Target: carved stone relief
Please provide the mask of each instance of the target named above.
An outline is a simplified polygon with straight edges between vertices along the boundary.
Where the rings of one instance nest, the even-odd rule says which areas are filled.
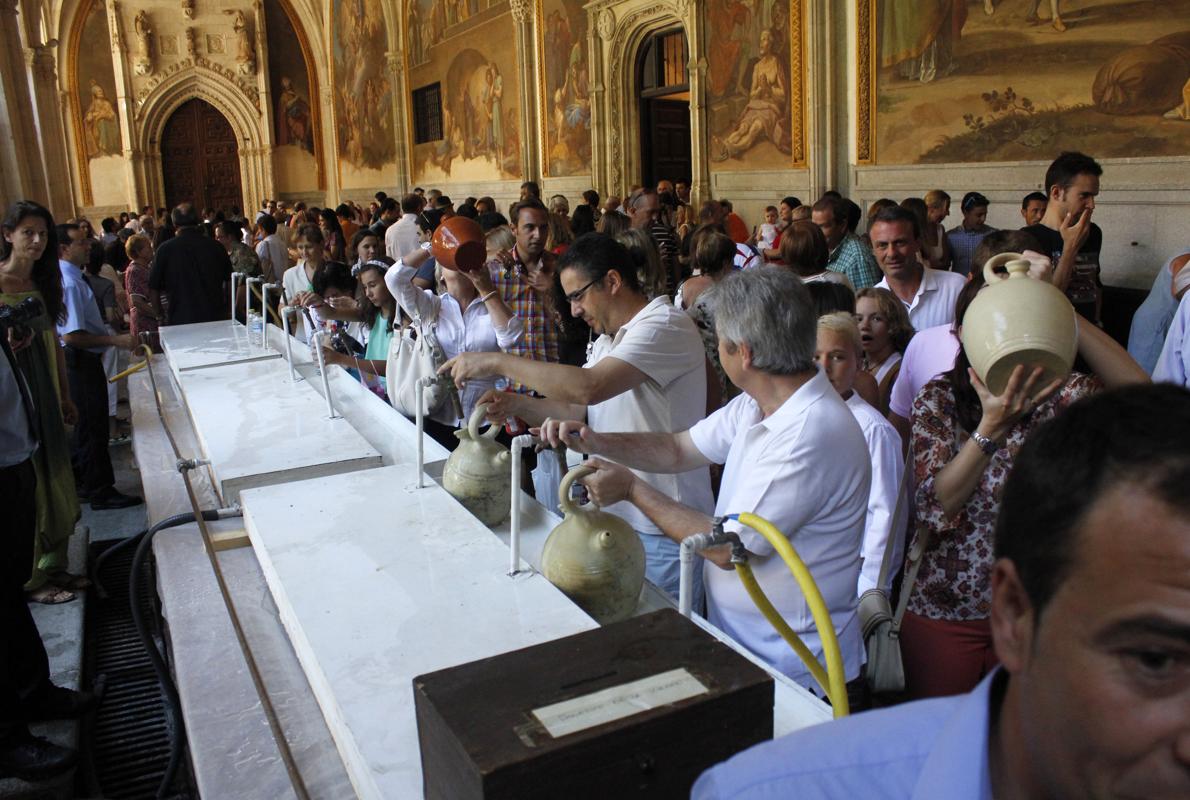
[[[195,12],[195,4],[194,0],[181,0],[181,8],[183,14],[186,19],[193,19]]]
[[[151,74],[153,70],[151,42],[153,34],[152,27],[147,12],[142,9],[134,18],[135,44],[133,56],[133,66],[135,74],[142,76]]]
[[[247,19],[242,10],[224,10],[224,14],[233,15],[233,28],[236,38],[236,62],[239,72],[243,75],[254,75],[256,71],[256,56],[255,49]]]
[[[197,33],[194,27],[189,27],[185,29],[186,50],[187,54],[192,58],[196,57],[197,53]]]
[[[200,57],[193,57],[180,60],[161,70],[137,92],[134,101],[138,117],[142,116],[145,102],[163,82],[180,71],[197,68],[202,68],[214,72],[235,86],[246,99],[259,111],[260,107],[260,99],[255,83],[246,79],[228,66]]]

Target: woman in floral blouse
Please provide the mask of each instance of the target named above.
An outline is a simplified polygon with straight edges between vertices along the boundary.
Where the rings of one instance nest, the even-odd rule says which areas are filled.
[[[928,538],[903,624],[902,645],[908,692],[913,699],[970,692],[996,663],[989,626],[990,574],[993,561],[993,533],[1001,492],[1017,452],[1031,431],[1081,398],[1101,388],[1148,381],[1147,375],[1112,338],[1085,320],[1079,325],[1078,352],[1095,374],[1072,373],[1067,380],[1039,386],[1040,371],[1017,367],[1000,397],[992,394],[972,371],[961,347],[953,369],[927,383],[916,397],[912,411],[912,442],[916,505],[915,531],[909,553],[916,553],[924,536]],[[980,287],[969,284],[957,302],[956,330],[961,329],[963,312]]]

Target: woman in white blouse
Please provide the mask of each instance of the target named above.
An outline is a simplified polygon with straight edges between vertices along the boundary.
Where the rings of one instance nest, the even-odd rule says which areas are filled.
[[[483,268],[470,272],[442,269],[439,284],[443,291],[439,294],[416,287],[412,282],[417,270],[430,256],[428,248],[418,250],[397,261],[385,276],[386,284],[406,314],[435,325],[435,334],[448,360],[464,352],[503,351],[521,339],[524,330],[522,322],[508,307],[498,290],[494,288],[490,272]],[[455,418],[449,403],[426,419],[426,431],[450,450],[459,443],[452,431],[468,419],[476,402],[487,390],[495,388],[496,378],[469,379],[461,394],[463,418]]]

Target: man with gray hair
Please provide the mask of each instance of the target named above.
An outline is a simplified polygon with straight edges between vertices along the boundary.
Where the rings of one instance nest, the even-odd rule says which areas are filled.
[[[578,421],[548,421],[540,431],[546,443],[604,456],[586,462],[598,471],[583,481],[593,500],[603,506],[622,501],[633,504],[667,536],[677,541],[712,530],[712,517],[673,500],[641,480],[628,467],[653,473],[682,472],[713,463],[725,465],[715,516],[750,512],[765,518],[789,537],[816,579],[831,615],[843,654],[847,682],[857,681],[864,658],[855,591],[859,570],[871,469],[863,434],[846,405],[814,363],[816,320],[808,292],[798,277],[785,270],[761,269],[733,273],[712,290],[721,363],[726,374],[743,393],[706,419],[679,433],[620,433],[597,431]],[[765,620],[731,569],[727,547],[705,550],[704,578],[710,622],[790,678],[813,689],[810,672]],[[772,546],[760,535],[729,520],[724,527],[740,535],[757,578],[780,614],[821,661],[823,648],[803,593]]]

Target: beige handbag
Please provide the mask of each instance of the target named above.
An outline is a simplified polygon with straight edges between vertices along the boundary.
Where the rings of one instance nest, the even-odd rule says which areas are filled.
[[[906,684],[899,638],[901,625],[929,537],[929,530],[924,528],[909,555],[909,560],[896,612],[893,613],[888,595],[884,590],[890,570],[893,538],[905,498],[908,475],[912,465],[911,452],[904,468],[876,588],[866,590],[860,599],[858,612],[868,657],[864,678],[873,694],[886,694],[904,692]]]
[[[397,411],[408,417],[415,417],[417,412],[417,395],[422,377],[435,376],[440,362],[436,356],[431,334],[432,326],[422,322],[418,316],[411,323],[403,326],[391,339],[386,368],[387,393],[391,404]],[[440,381],[425,389],[425,413],[429,415],[437,410],[446,398],[447,394]]]

